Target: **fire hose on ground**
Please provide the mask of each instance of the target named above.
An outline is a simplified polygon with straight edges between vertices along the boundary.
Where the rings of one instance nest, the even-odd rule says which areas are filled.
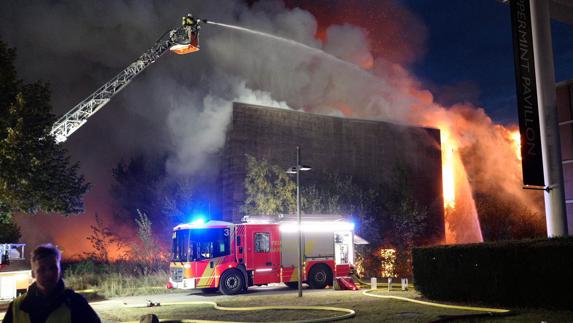
[[[442,316],[438,319],[431,322],[441,322],[452,321],[458,319],[464,319],[482,317],[494,317],[515,315],[515,313],[510,310],[506,309],[479,307],[444,304],[432,302],[423,301],[406,297],[387,295],[371,294],[376,290],[366,290],[361,293],[366,296],[386,299],[390,299],[409,302],[422,305],[441,308],[481,312],[477,314],[455,315],[448,315]]]
[[[445,304],[423,301],[405,297],[398,296],[374,294],[370,293],[376,290],[366,290],[362,293],[367,296],[387,299],[391,299],[410,302],[422,305],[451,309],[465,310],[482,312],[499,313],[508,313],[511,311],[507,309],[490,308],[454,305]]]
[[[224,307],[219,305],[215,302],[205,301],[196,301],[192,302],[179,302],[167,303],[161,304],[166,306],[173,305],[211,305],[213,309],[224,311],[239,311],[237,312],[252,311],[283,310],[309,310],[345,313],[343,315],[314,319],[305,320],[287,321],[290,323],[302,323],[339,321],[357,316],[354,310],[345,308],[324,306],[296,306],[292,305],[278,306],[233,307]],[[515,314],[507,309],[455,305],[436,303],[398,296],[373,294],[374,290],[366,290],[361,293],[365,296],[409,302],[421,305],[441,308],[480,312],[479,314],[459,315],[443,316],[433,322],[439,322],[485,316],[487,317],[513,315]],[[184,319],[176,321],[181,322],[238,323],[235,321],[221,321],[207,320]],[[150,307],[139,305],[125,306],[134,308],[141,307]],[[168,320],[163,319],[160,321],[174,321],[172,319]],[[131,321],[127,323],[136,323],[140,321]]]
[[[481,312],[478,314],[473,314],[449,316],[444,316],[432,322],[439,322],[480,317],[484,316],[488,317],[499,316],[505,316],[516,315],[511,310],[505,309],[482,307],[478,307],[454,305],[423,301],[405,297],[388,295],[373,294],[374,290],[372,289],[363,291],[363,295],[380,298],[411,302],[417,304],[441,308]],[[353,275],[353,279],[357,281],[362,285],[372,286],[372,284],[362,280],[357,275]],[[377,287],[388,287],[392,283],[376,283]],[[408,284],[408,287],[413,287],[413,284]]]
[[[356,314],[354,310],[345,308],[322,306],[297,306],[293,305],[275,306],[265,306],[243,307],[222,307],[215,302],[205,301],[195,301],[191,302],[177,302],[160,304],[161,306],[178,305],[211,305],[214,309],[224,311],[237,311],[241,312],[248,311],[286,310],[309,310],[318,311],[339,312],[345,314],[337,316],[306,320],[288,321],[290,323],[303,323],[326,322],[336,321],[354,317]],[[234,321],[220,321],[208,320],[186,319],[179,320],[167,319],[162,319],[161,321],[193,322],[214,323],[241,323]],[[150,307],[148,306],[135,305],[129,306],[129,305],[125,307]],[[141,321],[129,321],[128,323],[137,323]]]
[[[185,305],[211,305],[214,309],[224,311],[236,311],[240,312],[251,311],[284,310],[308,310],[334,312],[345,313],[338,316],[306,320],[288,321],[290,323],[302,323],[325,322],[342,320],[357,316],[354,310],[345,308],[324,306],[296,306],[292,305],[278,306],[233,307],[224,307],[219,305],[215,302],[205,301],[194,301],[192,302],[179,302],[163,303],[162,306]],[[366,290],[361,293],[366,296],[386,299],[390,299],[409,302],[422,305],[450,309],[464,310],[478,312],[482,312],[478,314],[449,316],[444,316],[433,322],[438,322],[449,321],[457,319],[465,319],[478,316],[488,316],[513,315],[514,313],[507,309],[465,306],[445,304],[423,301],[405,297],[388,295],[373,294],[374,290]],[[235,321],[220,321],[208,320],[186,319],[179,320],[167,319],[160,320],[165,321],[217,323],[238,323]],[[124,307],[139,308],[150,307],[149,305],[124,305]],[[128,323],[137,323],[140,321],[130,321]],[[156,304],[151,303],[153,307],[161,304]]]

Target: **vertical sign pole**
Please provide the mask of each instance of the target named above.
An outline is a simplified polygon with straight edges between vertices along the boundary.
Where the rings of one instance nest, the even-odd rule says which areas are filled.
[[[303,247],[301,218],[300,205],[300,184],[299,180],[301,167],[300,158],[300,147],[297,145],[296,150],[297,155],[296,156],[297,160],[296,167],[296,191],[297,215],[298,229],[299,227],[298,234],[299,232],[298,239],[298,285],[298,297],[303,297],[302,286],[302,275],[303,253]]]
[[[561,149],[557,116],[555,80],[550,21],[549,1],[541,0],[530,0],[532,34],[536,76],[537,74],[537,87],[539,111],[541,142],[543,161],[543,169],[546,190],[544,190],[547,230],[548,237],[554,237],[567,236],[567,219],[565,211]]]
[[[526,187],[531,186],[544,190],[545,208],[548,237],[567,236],[567,221],[565,210],[559,132],[557,117],[554,70],[550,23],[549,1],[543,0],[510,0],[517,95],[522,161],[523,183]]]

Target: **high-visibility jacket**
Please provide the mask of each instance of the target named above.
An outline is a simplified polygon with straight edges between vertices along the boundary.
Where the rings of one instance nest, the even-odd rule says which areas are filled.
[[[46,320],[46,323],[71,323],[71,313],[70,309],[67,305],[66,302],[62,302],[55,310],[51,312]],[[20,296],[15,299],[12,305],[13,323],[31,323],[31,321],[28,313],[21,310],[20,306],[22,302],[25,298],[26,294]]]
[[[2,322],[5,323],[34,323],[38,322],[45,323],[54,323],[58,322],[67,323],[101,323],[97,313],[93,310],[84,297],[65,287],[63,281],[60,281],[56,289],[52,295],[46,299],[40,296],[35,283],[30,286],[27,293],[15,299],[10,305]]]

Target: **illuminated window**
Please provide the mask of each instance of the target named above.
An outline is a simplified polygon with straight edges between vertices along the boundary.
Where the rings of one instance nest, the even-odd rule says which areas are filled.
[[[270,234],[268,233],[255,233],[255,252],[261,253],[264,252],[269,252],[270,250]]]

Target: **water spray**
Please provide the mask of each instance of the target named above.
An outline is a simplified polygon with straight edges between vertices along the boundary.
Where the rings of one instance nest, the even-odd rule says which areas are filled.
[[[207,24],[215,25],[261,36],[286,43],[296,47],[302,48],[306,50],[310,51],[314,54],[320,55],[336,63],[341,64],[359,73],[363,76],[366,76],[374,79],[379,82],[382,80],[375,78],[372,74],[367,72],[359,66],[339,58],[322,50],[291,39],[278,36],[260,31],[234,25],[220,23],[212,21],[203,20],[201,21]]]

